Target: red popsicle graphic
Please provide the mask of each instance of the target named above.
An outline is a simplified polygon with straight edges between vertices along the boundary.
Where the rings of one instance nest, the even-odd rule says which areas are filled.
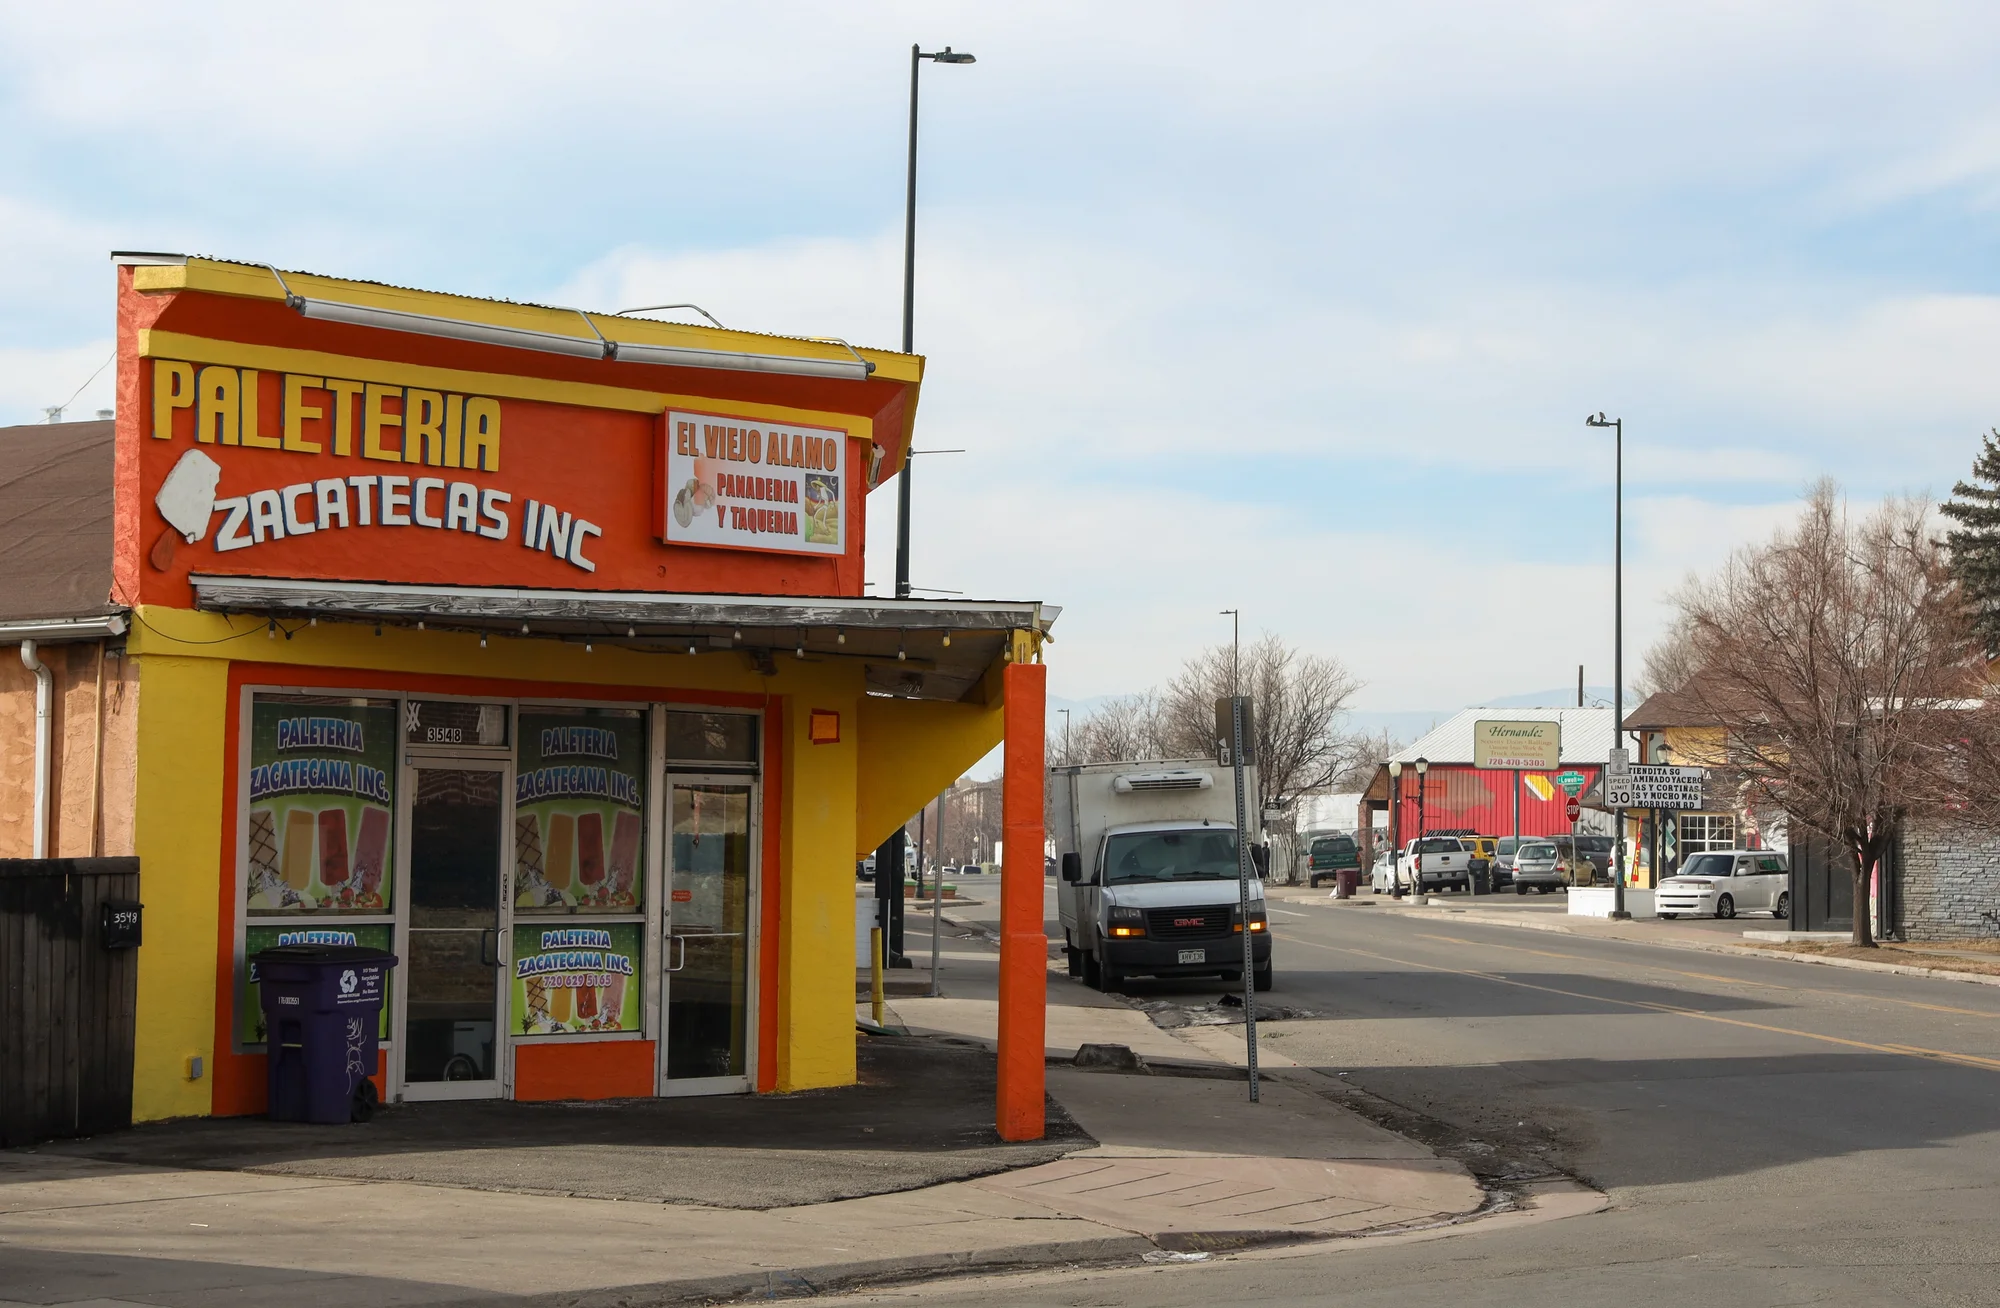
[[[613,892],[631,892],[634,886],[641,824],[637,815],[620,811],[615,820],[610,862]]]
[[[354,859],[356,894],[373,894],[378,892],[383,875],[389,826],[389,815],[386,809],[371,806],[363,808]]]
[[[349,875],[347,828],[347,814],[344,809],[332,808],[318,811],[318,827],[321,883],[330,887],[339,886],[347,882]]]
[[[586,887],[597,886],[604,878],[603,818],[599,812],[589,812],[579,816],[577,822],[579,853],[579,881]]]

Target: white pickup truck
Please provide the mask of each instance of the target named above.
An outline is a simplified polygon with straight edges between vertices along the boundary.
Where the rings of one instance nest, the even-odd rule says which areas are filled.
[[[1476,856],[1476,849],[1471,843],[1454,836],[1427,836],[1409,841],[1399,861],[1399,870],[1404,883],[1426,893],[1435,889],[1457,889],[1462,891],[1471,889],[1472,861]]]

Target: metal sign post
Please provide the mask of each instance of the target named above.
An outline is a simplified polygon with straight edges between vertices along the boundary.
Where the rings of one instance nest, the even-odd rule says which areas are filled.
[[[1232,696],[1230,702],[1230,754],[1233,773],[1239,873],[1239,909],[1243,947],[1243,1003],[1245,1019],[1249,1100],[1256,1103],[1260,1099],[1256,1031],[1254,965],[1254,934],[1251,929],[1250,886],[1252,862],[1248,839],[1244,765],[1249,712],[1246,697]]]

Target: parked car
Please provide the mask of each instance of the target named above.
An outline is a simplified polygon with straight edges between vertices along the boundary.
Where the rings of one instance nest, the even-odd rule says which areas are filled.
[[[1580,834],[1573,839],[1568,833],[1539,837],[1554,844],[1570,872],[1570,884],[1589,884],[1595,880],[1608,879],[1614,851],[1614,838],[1608,835]]]
[[[1519,846],[1529,838],[1507,836],[1497,838],[1491,860],[1490,872],[1493,887],[1496,891],[1511,884],[1514,859]]]
[[[1415,888],[1427,893],[1435,889],[1455,889],[1463,891],[1470,889],[1471,861],[1475,856],[1469,841],[1458,836],[1427,836],[1409,842],[1404,857],[1404,874],[1406,882],[1414,880]]]
[[[1570,869],[1568,862],[1553,840],[1523,838],[1515,850],[1511,871],[1511,881],[1518,895],[1525,895],[1532,889],[1542,895],[1569,885]]]
[[[1393,851],[1385,848],[1376,857],[1371,866],[1369,884],[1371,892],[1377,894],[1393,893],[1396,879],[1396,856]]]
[[[1727,920],[1747,911],[1767,911],[1777,918],[1789,917],[1789,877],[1785,855],[1772,851],[1731,850],[1702,852],[1689,858],[1678,873],[1661,881],[1655,891],[1655,910],[1660,917],[1709,916]]]
[[[1317,888],[1325,881],[1333,881],[1340,871],[1352,869],[1358,874],[1360,863],[1359,847],[1351,836],[1343,835],[1332,835],[1316,838],[1311,844],[1308,856],[1308,879],[1310,887]]]

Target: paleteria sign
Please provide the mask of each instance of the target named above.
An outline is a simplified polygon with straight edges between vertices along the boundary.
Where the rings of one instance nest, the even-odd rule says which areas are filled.
[[[1473,765],[1479,769],[1548,771],[1560,768],[1560,722],[1550,721],[1477,720],[1474,724],[1473,747]]]

